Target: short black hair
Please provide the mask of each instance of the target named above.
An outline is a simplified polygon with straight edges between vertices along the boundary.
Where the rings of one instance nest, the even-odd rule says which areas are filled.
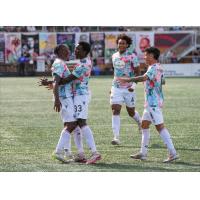
[[[54,54],[58,56],[59,55],[59,51],[63,48],[65,48],[65,47],[69,49],[68,46],[64,44],[59,44],[61,45],[57,45],[54,49]]]
[[[132,39],[128,36],[125,34],[121,34],[119,35],[118,36],[116,40],[117,45],[119,43],[117,42],[121,39],[126,41],[128,45],[129,48],[132,43]]]
[[[148,47],[150,48],[146,48],[145,51],[146,53],[151,54],[152,54],[155,60],[158,60],[160,55],[160,50],[158,48],[154,47]]]
[[[83,49],[86,53],[87,56],[90,52],[91,48],[89,43],[87,42],[82,41],[78,43]]]

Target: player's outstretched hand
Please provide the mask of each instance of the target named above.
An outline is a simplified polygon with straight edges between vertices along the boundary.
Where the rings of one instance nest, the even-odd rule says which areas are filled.
[[[40,78],[40,80],[38,82],[39,86],[47,86],[49,83],[48,79],[45,77],[44,77]]]

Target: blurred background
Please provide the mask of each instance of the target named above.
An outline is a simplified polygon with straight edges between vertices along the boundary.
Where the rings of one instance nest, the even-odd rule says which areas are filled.
[[[88,41],[91,45],[91,56],[93,63],[93,68],[92,75],[112,75],[113,71],[111,57],[114,52],[117,51],[116,38],[118,34],[125,33],[132,38],[133,43],[129,49],[129,51],[137,53],[141,64],[140,63],[141,74],[146,71],[146,67],[144,63],[143,56],[144,49],[150,46],[154,46],[160,49],[161,53],[160,60],[164,67],[166,76],[200,76],[200,27],[196,26],[114,26],[0,26],[0,76],[24,76],[47,75],[51,75],[50,68],[55,56],[53,52],[54,49],[57,44],[67,44],[71,50],[70,60],[75,59],[74,52],[75,45],[80,41]]]

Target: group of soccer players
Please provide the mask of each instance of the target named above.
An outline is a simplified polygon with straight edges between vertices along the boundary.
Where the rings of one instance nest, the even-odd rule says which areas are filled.
[[[158,62],[160,51],[154,47],[146,48],[144,54],[144,60],[148,67],[147,71],[144,75],[140,76],[139,71],[139,63],[137,54],[129,51],[129,47],[133,41],[125,34],[120,34],[117,38],[116,42],[117,42],[118,51],[112,55],[112,59],[114,71],[114,77],[111,88],[110,101],[112,112],[112,128],[114,136],[111,144],[116,145],[120,145],[120,112],[123,104],[125,103],[128,114],[138,125],[139,131],[142,135],[141,148],[139,153],[131,155],[131,158],[136,159],[145,160],[147,157],[150,135],[149,127],[151,123],[154,124],[160,136],[167,148],[169,156],[164,162],[170,162],[177,159],[178,157],[169,132],[164,125],[162,110],[163,102],[162,84],[163,82],[163,68]],[[72,160],[76,162],[83,162],[87,164],[92,164],[101,159],[101,155],[97,151],[92,131],[86,122],[88,115],[88,107],[90,96],[88,85],[90,75],[92,67],[92,63],[89,56],[90,46],[87,42],[79,42],[75,49],[75,55],[78,60],[72,69],[69,69],[65,61],[69,60],[69,48],[65,45],[59,45],[56,47],[54,52],[57,57],[52,66],[52,70],[53,82],[45,78],[40,80],[40,85],[44,85],[53,89],[54,99],[54,107],[55,111],[60,112],[62,120],[64,124],[64,128],[61,132],[60,138],[53,154],[54,158],[64,162],[68,162]],[[145,103],[142,119],[139,114],[135,109],[136,101],[135,87],[137,82],[144,82],[145,90]],[[71,151],[71,147],[70,138],[73,132],[75,144],[77,148],[78,152],[76,156],[72,158]],[[92,153],[91,157],[87,159],[85,156],[82,141],[82,136],[85,140]]]

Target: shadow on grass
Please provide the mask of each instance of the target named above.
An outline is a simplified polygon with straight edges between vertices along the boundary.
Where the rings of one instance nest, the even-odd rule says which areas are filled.
[[[170,172],[177,171],[177,170],[170,169],[170,170],[163,167],[155,167],[145,166],[141,165],[141,162],[149,163],[147,162],[149,161],[135,161],[140,163],[140,164],[137,165],[136,163],[132,164],[128,164],[114,163],[98,163],[94,165],[93,166],[97,168],[100,168],[101,170],[106,169],[106,171],[110,171],[111,172],[115,171],[124,172],[143,172],[147,171],[149,172],[153,171],[158,172],[162,171],[163,172],[172,171]]]
[[[179,165],[183,165],[195,167],[200,167],[200,162],[199,164],[195,163],[191,163],[182,161],[178,161],[174,162],[174,164]],[[200,169],[199,170],[200,172]]]
[[[153,144],[148,148],[151,149],[166,149],[166,147],[158,144]],[[176,148],[176,150],[187,150],[191,151],[198,152],[200,151],[200,149],[196,149],[186,148]]]

